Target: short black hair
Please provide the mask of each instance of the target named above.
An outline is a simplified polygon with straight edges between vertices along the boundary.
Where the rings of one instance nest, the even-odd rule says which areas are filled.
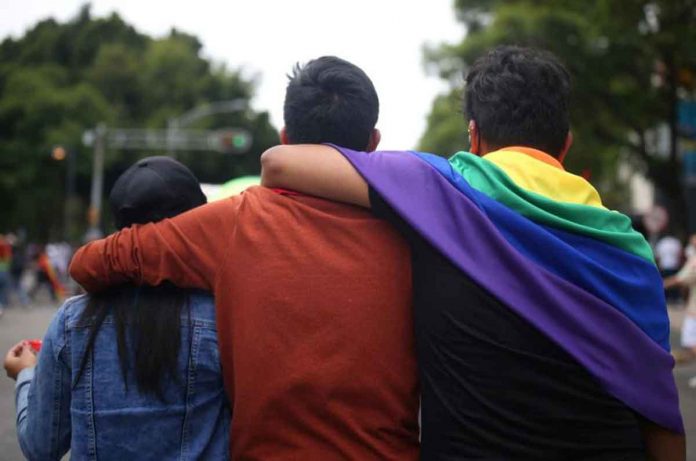
[[[494,149],[516,145],[535,148],[557,157],[562,152],[569,129],[568,103],[570,94],[570,76],[567,70],[553,54],[543,50],[513,46],[499,46],[474,62],[467,75],[464,96],[464,110],[467,117],[476,122],[481,137]]]
[[[335,56],[324,56],[310,61],[304,66],[297,64],[294,68],[287,87],[284,108],[284,118],[286,134],[289,142],[294,144],[307,143],[331,143],[357,150],[365,150],[378,119],[379,101],[374,85],[365,72],[353,64]]]

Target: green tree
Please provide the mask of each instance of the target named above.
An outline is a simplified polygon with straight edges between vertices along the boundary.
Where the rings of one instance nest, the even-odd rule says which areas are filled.
[[[465,148],[468,144],[467,125],[462,112],[461,96],[459,90],[453,90],[448,93],[437,96],[433,102],[431,111],[427,118],[427,129],[420,141],[420,150],[436,153],[445,156],[449,156],[454,153]]]
[[[427,50],[426,59],[437,68],[442,77],[452,80],[489,49],[500,44],[515,44],[545,48],[559,56],[573,76],[574,91],[571,108],[571,121],[576,143],[568,159],[568,167],[575,172],[590,170],[596,183],[608,189],[612,185],[617,158],[624,153],[646,172],[660,190],[679,211],[684,209],[679,177],[680,172],[677,145],[677,94],[692,95],[693,89],[691,76],[696,70],[696,49],[690,45],[696,37],[696,2],[688,0],[571,0],[560,2],[549,0],[455,0],[455,12],[468,31],[462,42]],[[449,145],[451,151],[459,140],[436,125],[454,123],[440,117],[432,119],[422,140],[423,147]],[[669,140],[667,152],[662,152],[653,140],[655,129],[663,124],[668,128]],[[433,111],[439,110],[436,100]]]
[[[52,147],[63,145],[77,161],[78,212],[72,219],[81,223],[73,238],[84,228],[84,217],[91,179],[91,150],[82,144],[82,133],[101,122],[113,127],[165,128],[169,120],[198,105],[217,100],[242,99],[249,101],[255,89],[253,81],[245,79],[238,70],[230,70],[203,57],[199,40],[194,36],[173,30],[164,38],[154,39],[137,31],[115,14],[102,18],[92,17],[89,7],[85,5],[73,19],[63,23],[50,19],[39,22],[18,39],[7,38],[0,43],[0,193],[3,197],[3,212],[0,216],[0,232],[25,227],[33,239],[58,238],[62,234],[66,163],[51,159]],[[277,136],[266,112],[248,110],[239,113],[218,115],[197,122],[193,128],[214,129],[232,126],[243,127],[251,132],[254,142],[246,155],[233,155],[216,153],[180,153],[179,158],[189,165],[202,181],[223,182],[237,175],[256,173],[260,170],[258,155],[277,141]],[[107,192],[121,172],[141,156],[163,152],[132,152],[110,150],[107,156],[104,188]]]
[[[0,192],[3,196],[4,210],[1,219],[5,228],[17,228],[24,225],[43,230],[44,236],[58,233],[61,228],[62,194],[56,192],[64,190],[64,172],[50,157],[51,147],[56,144],[78,144],[83,126],[88,126],[94,119],[109,121],[112,116],[108,102],[92,87],[83,83],[69,84],[66,72],[54,64],[35,67],[19,67],[7,77],[0,100],[0,125],[2,129],[0,136]]]

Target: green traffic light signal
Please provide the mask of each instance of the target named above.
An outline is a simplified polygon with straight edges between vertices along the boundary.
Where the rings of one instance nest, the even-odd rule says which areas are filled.
[[[252,136],[247,130],[239,128],[234,128],[230,129],[225,129],[217,132],[218,145],[221,152],[233,153],[237,153],[237,154],[246,152],[250,147],[252,143]]]
[[[236,134],[233,136],[232,143],[234,147],[239,149],[244,148],[247,144],[247,137],[245,134],[241,133],[240,134]]]

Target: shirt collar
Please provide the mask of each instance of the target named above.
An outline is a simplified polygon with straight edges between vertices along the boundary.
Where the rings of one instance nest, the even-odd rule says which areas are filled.
[[[496,152],[505,152],[505,151],[521,153],[529,156],[535,159],[543,162],[561,170],[565,171],[563,165],[554,157],[540,150],[528,147],[518,146],[509,146],[490,153],[489,154]]]

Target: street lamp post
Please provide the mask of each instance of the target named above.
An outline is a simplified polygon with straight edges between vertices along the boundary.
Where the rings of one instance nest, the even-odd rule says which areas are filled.
[[[101,236],[100,226],[103,186],[105,144],[106,126],[100,123],[94,131],[94,148],[90,205],[88,213],[89,227],[87,235],[88,239],[92,239]]]
[[[134,131],[142,132],[144,130],[132,130],[112,129],[108,130],[104,124],[100,124],[96,129],[87,131],[83,136],[84,144],[93,146],[94,150],[93,159],[91,197],[88,217],[89,223],[89,228],[86,238],[90,239],[99,238],[102,234],[100,228],[103,186],[104,162],[104,154],[108,135],[110,144],[114,142],[118,143],[119,139],[111,139],[124,136],[128,140]],[[200,118],[221,113],[239,112],[248,109],[247,101],[241,98],[214,102],[199,106],[179,116],[168,120],[165,139],[161,146],[158,138],[154,144],[159,148],[167,149],[168,155],[174,157],[174,152],[178,146],[182,132],[189,125]],[[245,144],[241,146],[233,146],[236,152],[243,152],[251,143],[251,136],[247,131],[241,130]],[[156,134],[156,130],[145,130],[146,138],[150,138],[151,134]],[[206,142],[206,149],[210,149],[209,142]],[[209,133],[218,136],[214,131]],[[142,144],[140,139],[136,144]],[[150,145],[149,141],[144,143]]]
[[[71,220],[72,200],[75,194],[76,164],[76,154],[74,150],[65,147],[61,145],[55,145],[51,152],[51,157],[58,162],[66,161],[66,166],[64,215],[63,232],[64,240],[68,241],[70,236]]]

